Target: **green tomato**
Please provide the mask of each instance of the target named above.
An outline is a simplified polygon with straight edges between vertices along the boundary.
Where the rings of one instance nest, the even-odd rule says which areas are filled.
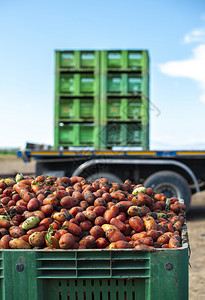
[[[137,195],[140,193],[141,193],[145,194],[146,190],[146,188],[144,187],[137,187],[139,188],[135,188],[132,193],[132,194],[136,196]]]
[[[15,180],[17,183],[23,179],[24,178],[23,174],[19,173],[21,174],[17,174],[15,178]]]
[[[39,217],[35,216],[32,216],[28,218],[23,222],[22,227],[24,230],[28,230],[35,227],[40,221]]]

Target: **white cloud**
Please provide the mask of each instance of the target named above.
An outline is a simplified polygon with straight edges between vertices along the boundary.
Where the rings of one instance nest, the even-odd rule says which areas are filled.
[[[181,77],[190,78],[195,80],[199,83],[202,90],[202,93],[200,97],[200,100],[205,103],[205,50],[205,44],[202,44],[198,46],[193,50],[193,56],[190,58],[185,60],[177,61],[171,61],[160,65],[160,71],[165,74],[176,77]]]
[[[201,28],[199,29],[193,30],[193,31],[185,35],[184,39],[184,43],[200,42],[205,42],[205,28]]]

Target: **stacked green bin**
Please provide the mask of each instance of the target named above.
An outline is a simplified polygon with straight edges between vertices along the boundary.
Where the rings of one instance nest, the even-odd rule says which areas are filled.
[[[77,147],[85,147],[89,146],[98,149],[99,147],[99,139],[97,138],[99,135],[99,94],[100,90],[99,81],[100,80],[99,73],[100,60],[99,57],[99,51],[56,51],[55,84],[55,116],[54,147],[57,148],[61,147],[66,148],[70,146]]]
[[[111,148],[116,146],[123,147],[139,147],[145,149],[149,149],[149,61],[148,52],[144,50],[114,50],[102,51],[83,50],[79,51],[56,51],[55,107],[55,123],[54,144],[55,148],[64,147],[84,147],[88,146],[97,149],[102,149]]]
[[[101,101],[100,105],[101,133],[101,148],[111,148],[116,146],[123,147],[139,147],[145,149],[149,149],[149,61],[148,52],[144,50],[110,50],[101,52]]]
[[[141,71],[147,73],[149,69],[149,63],[148,52],[145,50],[108,50],[106,51],[102,51],[103,60],[103,64],[105,68],[110,70],[111,71],[134,71],[132,70]]]

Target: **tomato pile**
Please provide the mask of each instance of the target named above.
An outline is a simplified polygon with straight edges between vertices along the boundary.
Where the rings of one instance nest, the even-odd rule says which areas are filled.
[[[98,179],[93,182],[88,182],[82,177],[74,176],[70,178],[40,175],[35,178],[18,174],[15,179],[4,179],[0,181],[0,249],[104,249],[123,249],[127,248],[140,249],[169,248],[177,248],[182,246],[181,232],[185,219],[185,206],[175,197],[167,199],[164,194],[154,192],[152,188],[146,188],[141,184],[135,185],[129,179],[122,183],[111,183],[105,178]]]

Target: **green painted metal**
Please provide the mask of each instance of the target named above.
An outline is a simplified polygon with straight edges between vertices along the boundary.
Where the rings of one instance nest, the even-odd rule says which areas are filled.
[[[103,250],[51,250],[0,250],[2,277],[1,275],[0,299],[5,300],[17,300],[21,299],[34,300],[82,300],[131,300],[135,299],[142,300],[165,300],[188,300],[188,244],[184,242],[182,248],[174,249],[132,250],[134,249],[114,250],[105,249]],[[182,231],[187,233],[186,226]]]
[[[149,59],[147,50],[104,50],[100,51],[88,50],[67,50],[65,51],[56,51],[55,74],[55,100],[54,135],[54,148],[74,146],[85,147],[87,142],[87,146],[91,146],[96,149],[104,149],[116,146],[135,146],[145,149],[149,148],[149,105]],[[116,124],[117,130],[117,137],[112,137],[113,132],[112,123],[119,122],[122,124]],[[141,123],[141,132],[137,132]],[[85,123],[90,123],[86,127]],[[118,142],[115,146],[114,141]]]

